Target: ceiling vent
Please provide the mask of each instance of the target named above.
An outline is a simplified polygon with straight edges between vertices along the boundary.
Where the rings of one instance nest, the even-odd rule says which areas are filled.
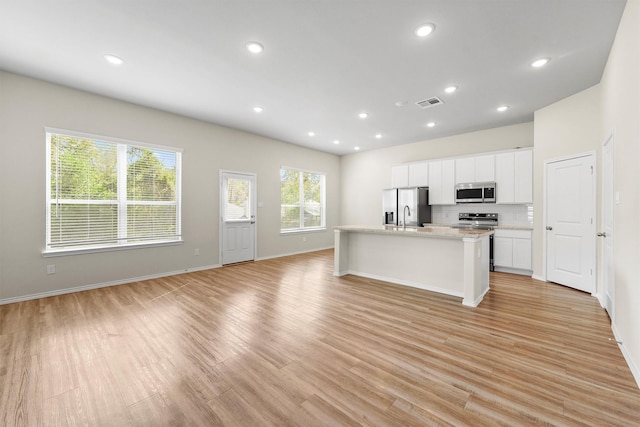
[[[417,104],[421,109],[425,109],[433,107],[444,103],[442,100],[437,97],[432,97],[425,100],[420,101],[416,102],[416,106]]]

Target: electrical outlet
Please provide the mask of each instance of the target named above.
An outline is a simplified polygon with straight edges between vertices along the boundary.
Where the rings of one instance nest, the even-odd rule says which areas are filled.
[[[307,240],[306,236],[303,236],[303,242],[306,242]]]
[[[200,254],[200,250],[199,249],[195,249],[194,251],[194,255],[197,256],[201,255]]]
[[[47,265],[47,274],[51,275],[56,273],[55,264],[51,264],[53,265]]]

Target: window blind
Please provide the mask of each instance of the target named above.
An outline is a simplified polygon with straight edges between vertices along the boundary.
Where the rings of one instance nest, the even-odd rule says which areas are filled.
[[[75,134],[47,133],[48,154],[47,175],[47,250],[72,248],[120,246],[133,243],[174,241],[180,239],[180,185],[181,151],[155,148]]]

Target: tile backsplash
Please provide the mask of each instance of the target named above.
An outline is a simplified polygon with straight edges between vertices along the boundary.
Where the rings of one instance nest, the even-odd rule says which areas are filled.
[[[484,204],[480,203],[478,204],[437,205],[432,206],[432,222],[442,224],[454,224],[458,222],[458,214],[462,212],[485,213],[499,213],[499,225],[508,226],[533,227],[533,204],[516,204],[512,205],[494,204]]]

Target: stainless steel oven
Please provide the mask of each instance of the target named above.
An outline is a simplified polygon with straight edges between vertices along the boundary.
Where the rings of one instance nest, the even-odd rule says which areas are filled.
[[[451,227],[458,228],[470,229],[493,230],[498,224],[498,213],[459,213],[459,220],[458,224],[455,224]],[[494,237],[493,234],[489,236],[489,263],[490,271],[494,271],[494,254],[493,241]]]

